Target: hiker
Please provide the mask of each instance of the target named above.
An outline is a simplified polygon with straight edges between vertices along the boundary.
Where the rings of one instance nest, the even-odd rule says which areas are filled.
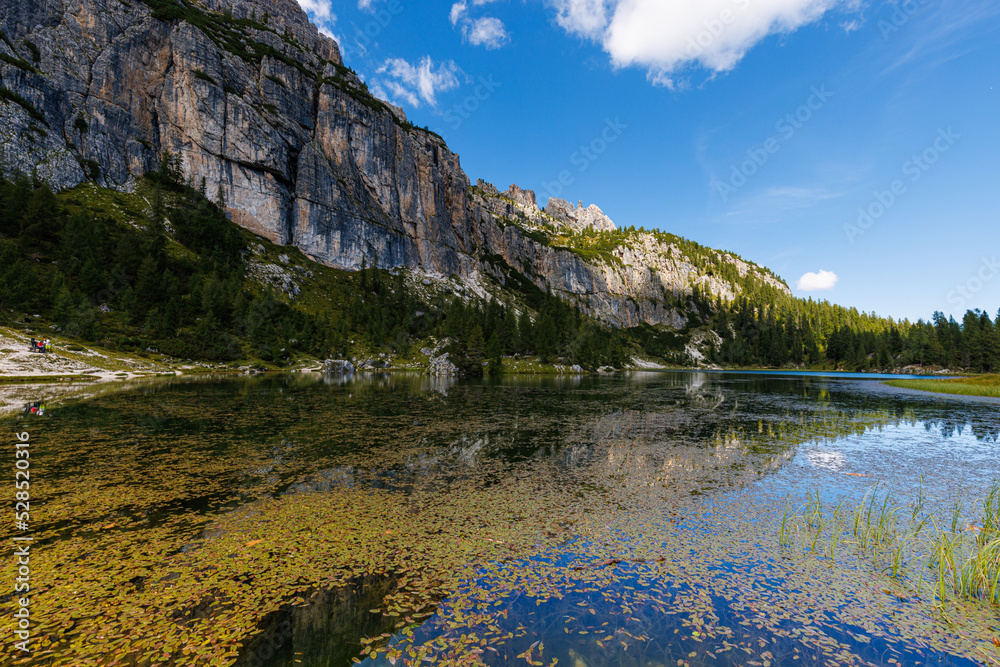
[[[33,353],[38,351],[38,343],[34,337],[33,336],[30,340],[30,349]]]

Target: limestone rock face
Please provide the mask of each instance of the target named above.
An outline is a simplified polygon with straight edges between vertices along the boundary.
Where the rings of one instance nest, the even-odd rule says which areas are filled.
[[[569,226],[573,230],[578,232],[587,229],[593,229],[599,231],[613,231],[617,229],[614,223],[597,205],[593,204],[584,209],[582,202],[578,202],[577,207],[573,208],[567,201],[557,198],[550,198],[545,210],[546,213]]]
[[[481,180],[473,189],[456,156],[436,134],[410,126],[403,111],[371,96],[363,82],[343,64],[338,45],[313,27],[295,0],[194,0],[159,15],[140,0],[1,0],[0,85],[7,91],[0,103],[0,167],[6,172],[35,173],[58,189],[69,188],[89,178],[106,187],[127,190],[169,150],[182,156],[184,175],[214,198],[221,191],[233,222],[281,244],[296,246],[317,262],[343,269],[402,267],[474,283],[487,275],[504,284],[514,271],[613,325],[632,326],[642,323],[684,326],[683,309],[665,295],[684,296],[697,283],[713,294],[733,295],[734,285],[699,271],[677,250],[650,238],[619,249],[613,260],[591,260],[538,239],[558,229],[612,231],[616,226],[600,209],[554,200],[542,212],[532,191],[513,186],[503,193]],[[739,271],[760,271],[759,267],[743,263]]]
[[[517,205],[523,209],[531,211],[538,210],[535,192],[531,190],[527,190],[520,188],[517,184],[512,184],[502,195],[511,200]]]

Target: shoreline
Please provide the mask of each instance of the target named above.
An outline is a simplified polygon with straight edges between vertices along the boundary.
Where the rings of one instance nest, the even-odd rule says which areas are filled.
[[[258,374],[254,368],[263,368],[262,373],[324,373],[324,359],[301,359],[288,367],[276,368],[250,362],[215,363],[173,359],[149,350],[149,354],[121,353],[53,334],[54,351],[42,354],[29,351],[30,327],[0,326],[0,418],[16,413],[28,402],[97,394],[112,385],[121,386],[170,378],[193,377],[215,374],[236,375]],[[505,358],[504,376],[565,377],[606,376],[626,372],[688,372],[771,374],[775,375],[817,373],[833,376],[898,376],[898,381],[924,383],[940,380],[943,374],[978,377],[974,374],[952,373],[946,369],[924,368],[922,374],[912,372],[856,371],[819,368],[762,368],[678,367],[633,356],[631,367],[621,369],[577,372],[569,366],[558,364],[544,364],[533,358]],[[362,373],[408,373],[436,377],[464,377],[449,375],[436,375],[429,372],[429,360],[414,358],[400,361],[384,369],[358,371]],[[951,393],[955,395],[972,395],[968,392],[951,392],[936,388],[937,393]]]
[[[0,385],[78,382],[107,382],[157,377],[177,377],[215,372],[242,374],[261,368],[266,372],[324,372],[324,359],[307,358],[285,367],[273,367],[261,362],[248,361],[223,363],[172,359],[149,349],[150,354],[121,352],[114,352],[100,346],[72,340],[53,334],[54,350],[48,353],[33,353],[28,350],[29,334],[9,326],[0,326]],[[809,373],[823,373],[833,375],[889,375],[930,380],[968,376],[975,377],[981,374],[930,367],[908,367],[894,371],[880,369],[856,371],[815,367],[720,367],[716,365],[684,367],[633,357],[631,365],[612,372],[641,371],[664,372],[717,372],[774,374]],[[608,375],[608,370],[575,372],[569,365],[540,362],[537,358],[504,357],[504,374],[521,375]],[[429,358],[400,359],[401,364],[394,364],[390,357],[387,368],[360,371],[417,373],[429,375]]]

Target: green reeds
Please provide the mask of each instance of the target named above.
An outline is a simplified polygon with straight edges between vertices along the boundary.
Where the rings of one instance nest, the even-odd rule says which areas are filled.
[[[843,511],[844,501],[841,501],[835,509],[833,515],[832,521],[833,525],[826,551],[827,555],[830,559],[834,559],[843,534],[843,531],[847,524],[848,520]]]
[[[794,522],[791,513],[791,506],[786,503],[784,515],[781,523],[779,535],[779,546],[783,548],[786,547],[791,546],[792,542],[791,537],[791,530]]]
[[[966,561],[957,576],[956,592],[966,598],[974,600],[982,600],[995,604],[1000,604],[1000,537],[982,546],[970,557]]]
[[[793,515],[790,504],[786,505],[779,532],[779,544],[783,547],[791,546],[800,527],[810,532],[810,551],[815,553],[822,538],[826,557],[834,560],[848,524],[859,549],[870,552],[874,562],[884,555],[882,571],[898,581],[905,581],[910,562],[916,557],[926,564],[912,573],[918,580],[913,585],[915,594],[920,598],[928,569],[934,574],[928,579],[942,615],[946,601],[954,597],[1000,605],[1000,480],[992,486],[983,504],[982,527],[974,541],[963,529],[964,502],[957,501],[942,526],[936,518],[924,512],[926,499],[922,477],[919,491],[913,504],[910,524],[901,530],[898,517],[903,508],[895,505],[891,492],[876,485],[867,491],[862,501],[853,511],[845,510],[843,500],[830,515],[825,515],[819,492],[810,493],[801,516]],[[921,537],[929,524],[933,529],[929,536]],[[925,559],[919,559],[920,551],[928,555]]]
[[[961,537],[954,534],[950,537],[936,526],[937,530],[937,538],[932,545],[928,568],[935,570],[937,575],[937,580],[935,586],[935,593],[940,603],[946,602],[948,598],[948,591],[958,592],[959,586],[959,571],[955,563],[961,560],[956,553],[960,546]]]
[[[897,531],[897,522],[896,518],[899,508],[891,506],[892,500],[891,493],[886,493],[881,503],[878,502],[878,485],[869,490],[855,511],[854,520],[854,535],[862,549],[888,544],[896,539]]]
[[[993,485],[984,503],[984,511],[983,526],[978,538],[979,545],[986,545],[991,543],[1000,537],[1000,479]]]
[[[912,512],[912,520],[916,521],[917,517],[924,509],[926,502],[926,495],[924,489],[924,478],[922,474],[919,479],[919,485],[917,495],[914,501]]]

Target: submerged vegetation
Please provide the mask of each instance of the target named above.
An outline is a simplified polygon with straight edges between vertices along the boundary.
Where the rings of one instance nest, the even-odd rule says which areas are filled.
[[[830,511],[814,493],[803,512],[789,513],[787,546],[778,548],[770,532],[779,520],[767,481],[799,477],[796,449],[818,438],[881,436],[895,420],[922,416],[885,395],[834,398],[805,381],[700,386],[692,373],[654,380],[562,379],[452,381],[425,377],[371,377],[339,388],[335,379],[295,375],[216,381],[170,380],[53,409],[29,423],[33,435],[51,444],[32,466],[39,511],[32,530],[40,557],[33,571],[36,651],[23,664],[73,665],[106,663],[235,665],[322,664],[313,639],[330,613],[323,600],[351,598],[351,607],[330,616],[338,656],[408,665],[555,664],[669,665],[738,662],[863,665],[890,651],[904,664],[952,655],[978,659],[993,649],[994,621],[949,588],[945,608],[931,600],[932,576],[913,594],[914,585],[931,552],[910,548],[910,517],[923,521],[927,502],[902,509],[880,489]],[[973,568],[957,547],[951,560],[981,592],[992,571],[987,555]],[[986,554],[998,524],[999,493],[992,493],[978,554]],[[257,636],[281,648],[287,662],[262,660]],[[949,516],[943,522],[948,541],[965,528]],[[298,613],[303,625],[283,630],[278,620]],[[928,520],[918,537],[933,544],[934,526]],[[742,409],[759,394],[768,398],[751,414]],[[968,555],[976,538],[964,537]]]

